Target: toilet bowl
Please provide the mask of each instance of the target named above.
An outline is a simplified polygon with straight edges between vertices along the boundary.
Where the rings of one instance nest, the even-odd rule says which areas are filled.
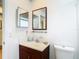
[[[54,45],[56,57],[56,59],[73,59],[75,49],[71,47],[69,47],[58,45]]]

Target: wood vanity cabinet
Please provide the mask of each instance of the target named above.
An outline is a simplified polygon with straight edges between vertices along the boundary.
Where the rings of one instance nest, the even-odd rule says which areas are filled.
[[[37,50],[32,49],[21,45],[19,45],[19,59],[49,59],[49,46],[43,51],[42,52]]]

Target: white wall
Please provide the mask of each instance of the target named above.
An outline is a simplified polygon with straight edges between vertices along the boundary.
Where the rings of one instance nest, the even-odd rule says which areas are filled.
[[[76,11],[77,17],[77,44],[76,51],[77,49],[76,54],[76,55],[75,59],[79,59],[79,0],[77,0],[77,6],[75,7],[77,7]]]
[[[5,41],[5,45],[3,47],[3,59],[19,59],[19,49],[18,45],[19,47],[19,42],[25,39],[26,39],[27,35],[26,34],[27,29],[26,28],[24,29],[20,29],[16,28],[16,10],[18,6],[26,10],[27,11],[29,11],[30,6],[28,2],[26,1],[28,0],[5,0],[5,11],[4,9],[5,13],[4,17],[5,15],[5,17],[3,21],[4,21],[3,24],[4,24],[3,27],[3,32],[4,30],[3,34],[4,36],[3,37],[3,41]]]
[[[6,38],[4,38],[6,42],[5,41],[4,52],[4,56],[6,56],[2,58],[5,59],[19,59],[18,50],[18,45],[19,41],[23,41],[26,40],[27,36],[26,31],[28,30],[24,29],[17,29],[15,24],[16,22],[16,17],[15,15],[17,14],[15,14],[17,6],[19,5],[20,6],[28,11],[30,11],[29,16],[30,14],[29,21],[30,19],[29,24],[30,22],[29,26],[28,31],[29,29],[28,34],[29,35],[35,35],[48,37],[49,39],[48,38],[50,45],[50,59],[55,59],[53,48],[53,44],[58,44],[67,46],[76,47],[77,31],[76,33],[77,28],[76,19],[76,9],[75,5],[76,1],[74,0],[34,0],[34,2],[32,3],[27,3],[27,0],[5,0],[5,18],[4,23],[5,21],[4,26],[5,24],[4,31],[5,29],[4,35],[5,35],[4,37]],[[32,22],[32,20],[31,22],[32,18],[31,11],[42,7],[44,7],[47,6],[47,19],[48,23],[47,26],[48,24],[47,34],[45,33],[46,34],[42,33],[44,34],[38,33],[33,33],[32,30],[31,26]]]
[[[49,36],[52,40],[51,41],[58,44],[69,46],[75,47],[76,39],[76,34],[77,36],[76,31],[77,30],[76,27],[77,27],[76,24],[76,13],[75,0],[74,1],[70,0],[72,1],[68,0],[69,1],[65,0],[67,1],[63,0],[65,1],[59,0],[55,1],[57,0],[50,0],[48,3],[48,32]],[[54,5],[51,9],[51,4],[52,6],[54,2]],[[51,27],[52,24],[52,29]]]
[[[77,27],[76,20],[77,22],[76,17],[76,0],[48,0],[50,1],[46,0],[37,0],[34,2],[33,3],[32,7],[33,5],[32,10],[37,9],[43,7],[45,7],[46,5],[47,9],[47,14],[48,18],[47,16],[48,25],[47,23],[48,27],[48,31],[47,29],[48,34],[47,32],[49,39],[48,39],[50,43],[50,59],[54,59],[55,57],[54,58],[54,54],[53,50],[54,52],[53,45],[54,44],[58,44],[68,46],[76,48],[74,47],[76,47],[77,37]]]

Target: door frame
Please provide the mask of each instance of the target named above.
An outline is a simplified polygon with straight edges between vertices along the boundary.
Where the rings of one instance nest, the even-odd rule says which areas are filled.
[[[5,0],[2,0],[2,14],[3,12],[2,19],[3,17],[2,24],[2,59],[4,59],[5,54],[4,56],[5,50]]]

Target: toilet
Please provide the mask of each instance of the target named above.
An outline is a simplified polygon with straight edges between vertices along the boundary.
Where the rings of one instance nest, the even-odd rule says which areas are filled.
[[[75,52],[74,48],[70,47],[68,47],[60,45],[54,45],[55,51],[56,59],[73,59],[74,55],[74,50]]]

